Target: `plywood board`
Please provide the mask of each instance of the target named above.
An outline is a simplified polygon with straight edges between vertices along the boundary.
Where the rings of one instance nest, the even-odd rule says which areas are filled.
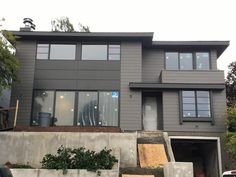
[[[162,144],[138,144],[138,148],[139,158],[141,168],[154,168],[159,166],[163,166],[164,164],[168,162],[167,157],[165,151],[164,145]]]
[[[156,177],[153,175],[132,175],[126,174],[122,174],[122,177]]]

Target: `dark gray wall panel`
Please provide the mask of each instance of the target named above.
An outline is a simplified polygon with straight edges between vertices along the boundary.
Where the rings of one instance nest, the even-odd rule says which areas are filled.
[[[79,60],[73,61],[41,61],[37,60],[36,63],[35,79],[34,88],[37,89],[56,89],[79,90],[120,90],[120,61],[77,61]]]
[[[60,60],[61,61],[55,60],[36,60],[36,69],[40,69],[61,70],[120,70],[120,61],[81,61],[76,60],[72,61]]]
[[[224,123],[225,107],[226,109],[225,102],[225,92],[223,91],[213,91],[213,106],[212,104],[213,109],[213,113],[215,121],[215,125],[211,125],[211,122],[183,122],[182,126],[179,122],[179,92],[177,91],[167,91],[163,92],[163,117],[164,131],[173,131],[180,132],[184,131],[195,132],[224,132],[225,128],[224,127]]]
[[[164,51],[162,50],[152,49],[144,49],[143,51],[142,68],[142,78],[143,82],[160,82],[159,77],[162,70],[164,70]]]
[[[11,102],[11,106],[15,106],[16,101],[17,97],[20,101],[19,106],[18,118],[17,121],[17,125],[29,125],[30,123],[31,106],[32,100],[33,85],[34,79],[35,58],[36,44],[37,43],[33,41],[27,42],[29,41],[24,41],[22,42],[17,42],[17,51],[16,55],[20,62],[19,79],[19,83],[15,83],[12,89]]]
[[[121,43],[121,73],[120,84],[121,82],[120,89],[120,125],[121,129],[126,130],[141,130],[142,128],[142,121],[141,117],[142,113],[142,96],[140,91],[131,91],[129,88],[129,82],[140,82],[142,79],[142,45],[143,44],[139,43],[123,42],[125,43]]]
[[[74,70],[51,70],[37,69],[35,73],[35,79],[38,80],[60,80],[58,79],[67,80],[65,79],[74,80],[119,80],[120,75],[120,71],[115,71],[117,70],[112,71],[102,70],[93,70],[95,71],[89,70],[84,70],[80,71]]]
[[[119,90],[120,82],[119,80],[70,80],[66,79],[66,80],[61,79],[59,80],[35,80],[35,81],[34,85],[35,89],[41,89],[66,90]]]

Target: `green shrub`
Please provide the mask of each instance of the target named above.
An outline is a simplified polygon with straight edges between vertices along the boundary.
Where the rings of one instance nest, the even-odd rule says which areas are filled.
[[[94,151],[87,150],[83,147],[73,149],[69,148],[66,148],[62,146],[58,148],[57,153],[56,155],[48,154],[47,154],[43,157],[42,164],[42,168],[49,169],[61,169],[63,170],[63,174],[67,174],[67,169],[86,169],[92,171],[96,171],[99,169],[112,169],[115,163],[119,162],[118,161],[114,156],[109,153],[111,153],[111,149],[106,149],[106,148],[97,153]]]

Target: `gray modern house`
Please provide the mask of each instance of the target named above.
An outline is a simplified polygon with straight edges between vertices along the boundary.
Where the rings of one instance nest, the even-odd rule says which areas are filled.
[[[17,125],[37,126],[39,122],[39,114],[43,112],[49,113],[54,119],[53,126],[97,126],[118,127],[123,131],[163,131],[168,132],[176,159],[180,161],[188,161],[199,162],[199,170],[212,168],[221,169],[223,160],[221,154],[221,135],[225,131],[224,120],[226,108],[224,78],[224,72],[217,69],[217,59],[229,45],[229,41],[153,41],[153,33],[88,33],[76,32],[72,33],[58,32],[14,31],[13,34],[20,37],[16,45],[17,53],[21,66],[19,73],[20,82],[15,84],[12,90],[11,105],[15,104],[16,99],[20,99],[20,102]]]

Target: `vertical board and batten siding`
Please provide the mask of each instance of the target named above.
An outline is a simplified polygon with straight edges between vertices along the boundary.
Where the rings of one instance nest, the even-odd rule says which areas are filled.
[[[164,91],[163,94],[163,117],[164,131],[175,132],[184,132],[182,131],[189,132],[224,132],[225,128],[224,129],[225,112],[226,108],[225,99],[225,91],[213,91],[212,94],[212,110],[215,122],[214,126],[209,122],[185,122],[181,125],[179,121],[179,108],[180,110],[179,101],[179,92],[177,91]]]
[[[120,61],[88,61],[74,60],[70,61],[66,60],[62,61],[56,60],[36,60],[35,72],[35,76],[34,89],[46,89],[83,90],[119,90],[120,86]]]
[[[145,82],[152,82],[159,83],[160,81],[160,75],[162,70],[164,70],[164,55],[165,55],[163,50],[148,49],[144,49],[143,51],[142,70],[142,81]]]
[[[141,82],[142,78],[142,44],[137,42],[138,43],[126,42],[122,42],[121,45],[121,63],[120,96],[120,126],[122,130],[141,130],[142,128],[142,95],[140,91],[131,91],[129,88],[129,82]]]
[[[17,42],[16,47],[17,53],[16,51],[16,56],[19,60],[20,66],[18,77],[19,75],[19,82],[14,84],[12,88],[11,101],[11,106],[15,106],[16,102],[16,99],[19,99],[19,110],[18,114],[17,125],[29,125],[30,123],[31,106],[32,102],[33,85],[34,81],[35,64],[35,60],[36,42],[34,41],[20,41],[22,42]]]

